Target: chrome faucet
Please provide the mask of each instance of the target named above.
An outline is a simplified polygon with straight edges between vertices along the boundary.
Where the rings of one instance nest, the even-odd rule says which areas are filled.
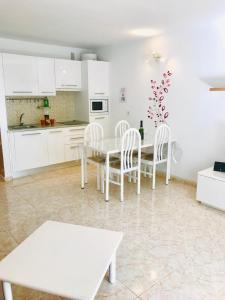
[[[24,124],[22,121],[24,114],[23,112],[20,116],[19,121],[20,119],[20,124],[18,125],[23,126]]]

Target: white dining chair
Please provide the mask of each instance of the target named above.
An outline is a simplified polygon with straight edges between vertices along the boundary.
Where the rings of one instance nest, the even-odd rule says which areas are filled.
[[[122,120],[118,122],[115,127],[115,137],[117,138],[121,138],[126,131],[126,129],[127,131],[130,127],[129,123],[125,120]]]
[[[153,153],[143,154],[142,153],[141,164],[144,168],[144,173],[146,173],[146,167],[151,167],[152,171],[152,173],[148,172],[149,175],[152,175],[152,189],[155,189],[156,173],[156,166],[160,164],[166,163],[167,164],[166,175],[166,184],[170,183],[169,182],[170,176],[171,153],[171,130],[169,126],[165,124],[161,124],[157,129],[155,134],[154,143],[154,149]]]
[[[122,120],[118,122],[115,127],[115,138],[122,138],[122,137],[126,131],[127,130],[130,128],[130,124],[126,120]],[[131,182],[131,176],[129,176],[129,182]],[[119,175],[117,175],[117,180],[119,180]],[[118,155],[114,155],[118,157],[119,157],[119,153]]]
[[[103,128],[99,123],[93,122],[88,125],[85,129],[84,134],[84,143],[87,147],[88,149],[88,144],[89,144],[94,148],[95,148],[99,150],[92,150],[92,152],[91,153],[87,153],[87,149],[86,148],[85,159],[85,163],[84,161],[85,169],[84,173],[85,175],[85,183],[87,183],[87,162],[94,164],[97,168],[97,187],[98,191],[100,189],[101,175],[101,167],[105,162],[105,158],[98,147],[99,143],[99,141],[103,140],[104,135]]]
[[[120,158],[118,161],[110,162],[109,173],[112,174],[119,175],[119,180],[117,181],[112,180],[113,177],[109,176],[108,177],[109,182],[114,183],[112,184],[120,185],[120,200],[123,201],[124,199],[124,175],[137,174],[137,194],[140,194],[140,190],[141,168],[141,138],[140,134],[138,130],[134,128],[130,128],[124,133],[122,137],[121,144]],[[109,191],[106,190],[106,199],[108,199],[108,195]],[[134,155],[134,152],[139,153],[136,155]],[[106,186],[110,186],[107,183]]]

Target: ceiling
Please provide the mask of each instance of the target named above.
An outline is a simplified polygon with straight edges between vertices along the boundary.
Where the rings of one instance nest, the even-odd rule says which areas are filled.
[[[170,29],[193,26],[207,22],[225,12],[225,0],[191,0],[187,1],[177,0],[76,0],[0,0],[0,36],[10,38],[33,41],[88,48],[109,45],[142,37],[155,35]]]

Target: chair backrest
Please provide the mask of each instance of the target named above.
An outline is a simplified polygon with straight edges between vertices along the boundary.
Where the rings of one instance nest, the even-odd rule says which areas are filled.
[[[84,136],[84,141],[86,145],[91,144],[92,148],[94,148],[98,149],[99,143],[99,141],[103,139],[104,135],[103,131],[103,127],[98,123],[95,122],[88,124],[86,128],[85,127]],[[96,151],[92,151],[92,155],[97,155],[99,154],[97,150]]]
[[[84,138],[85,142],[91,142],[98,141],[102,139],[103,139],[103,127],[98,123],[94,122],[89,124],[88,124],[86,128],[85,129],[84,134]]]
[[[154,149],[154,161],[158,161],[157,162],[168,158],[168,154],[170,153],[171,141],[171,130],[169,126],[165,124],[161,124],[157,129],[155,134]]]
[[[121,148],[121,170],[126,171],[128,171],[136,167],[140,167],[141,159],[141,138],[140,134],[138,130],[134,128],[131,128],[126,131],[122,137]]]
[[[115,127],[115,137],[118,138],[122,137],[125,132],[126,132],[126,130],[130,128],[130,127],[129,123],[125,120],[122,120],[118,122]]]

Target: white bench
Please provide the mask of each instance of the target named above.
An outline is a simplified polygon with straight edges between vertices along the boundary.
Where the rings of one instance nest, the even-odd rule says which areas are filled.
[[[210,206],[223,210],[225,210],[225,173],[215,171],[214,172],[212,167],[205,170],[198,172],[197,191],[197,200]]]
[[[109,267],[109,282],[114,283],[116,279],[116,251],[122,239],[122,233],[100,229],[69,224],[51,221],[47,221],[42,225],[0,262],[0,278],[3,282],[3,289],[6,300],[13,300],[11,287],[11,283],[20,285],[29,288],[45,292],[72,299],[90,300],[94,298]]]

